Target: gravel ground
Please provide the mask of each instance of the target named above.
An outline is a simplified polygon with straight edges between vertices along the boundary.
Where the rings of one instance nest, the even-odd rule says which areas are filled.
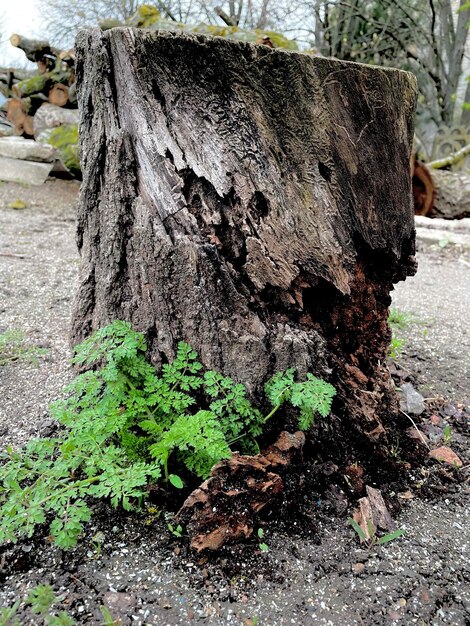
[[[397,285],[393,298],[393,306],[410,315],[412,321],[403,334],[406,342],[400,362],[418,376],[420,391],[426,396],[442,395],[470,404],[470,234],[468,234],[469,247],[429,245],[417,244],[421,250],[418,254],[419,269],[416,275]]]
[[[255,541],[246,547],[226,549],[219,557],[196,557],[169,535],[164,518],[152,519],[145,515],[130,517],[105,509],[99,511],[76,550],[61,552],[43,536],[0,551],[0,604],[8,606],[39,582],[50,582],[62,598],[61,605],[81,624],[104,624],[99,608],[105,604],[123,624],[177,625],[190,623],[252,625],[322,624],[338,626],[386,624],[404,626],[409,624],[463,626],[470,622],[470,490],[468,478],[458,485],[451,471],[432,464],[410,475],[409,491],[402,494],[406,504],[396,523],[407,531],[405,537],[377,549],[362,550],[345,518],[334,513],[326,500],[311,503],[316,512],[315,529],[284,532],[274,521],[265,528],[269,552],[260,554]],[[69,378],[67,332],[77,270],[73,218],[77,189],[76,184],[50,180],[43,187],[29,189],[10,183],[0,188],[0,331],[19,329],[26,333],[27,343],[49,349],[38,367],[19,362],[0,367],[0,443],[19,445],[48,426],[47,406]],[[469,337],[465,323],[469,311],[468,268],[459,249],[435,246],[421,250],[419,274],[397,288],[393,304],[419,318],[405,332],[408,341],[402,363],[416,372],[421,391],[468,402]],[[465,440],[456,436],[457,450],[467,466],[470,460]],[[21,609],[21,624],[41,624],[38,618]],[[24,210],[9,209],[9,203],[20,198],[29,204]],[[436,476],[443,473],[447,479],[435,482]],[[469,418],[459,410],[460,423]]]

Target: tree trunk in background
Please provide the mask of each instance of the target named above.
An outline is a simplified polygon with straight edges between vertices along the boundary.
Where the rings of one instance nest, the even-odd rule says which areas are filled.
[[[81,279],[73,320],[73,342],[80,341],[94,330],[117,318],[127,320],[148,336],[151,357],[156,366],[174,357],[177,342],[184,339],[198,351],[204,364],[245,383],[254,394],[273,373],[294,365],[302,377],[308,370],[334,383],[338,392],[334,411],[348,430],[353,425],[369,439],[380,439],[395,406],[395,395],[384,362],[390,335],[386,320],[393,284],[414,272],[414,228],[409,166],[416,90],[413,75],[225,40],[123,28],[80,33],[77,42],[77,79],[81,118],[83,182],[78,217],[78,244],[81,254]]]

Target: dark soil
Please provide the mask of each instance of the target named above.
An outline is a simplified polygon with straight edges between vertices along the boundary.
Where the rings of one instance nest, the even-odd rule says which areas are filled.
[[[461,312],[448,323],[449,293],[447,286],[452,275],[452,293],[458,293],[458,308],[469,304],[458,254],[424,248],[418,257],[425,276],[426,295],[418,276],[407,293],[407,283],[398,287],[396,305],[422,318],[422,305],[430,320],[423,350],[419,323],[409,326],[404,354],[392,368],[396,383],[410,381],[427,396],[425,414],[413,418],[434,448],[443,443],[445,425],[453,432],[449,444],[465,464],[460,471],[427,459],[427,449],[407,434],[392,444],[391,461],[386,464],[366,457],[359,447],[336,465],[327,440],[305,451],[317,460],[308,470],[298,465],[282,498],[265,515],[260,522],[269,552],[260,552],[255,536],[244,545],[226,547],[216,555],[195,554],[188,549],[186,540],[173,537],[166,526],[170,520],[156,503],[139,514],[124,514],[101,504],[76,549],[65,552],[51,545],[44,527],[32,539],[0,549],[0,602],[7,607],[38,583],[50,583],[62,600],[56,607],[67,610],[80,624],[105,624],[100,608],[104,604],[122,624],[173,625],[191,623],[247,625],[328,624],[349,626],[356,624],[427,624],[464,626],[470,622],[470,498],[469,407],[461,401],[469,402],[465,318]],[[73,208],[77,189],[75,184],[49,180],[43,187],[27,189],[13,184],[0,188],[1,253],[0,312],[0,330],[19,329],[26,333],[28,343],[49,348],[39,367],[18,361],[0,368],[0,443],[19,446],[36,434],[46,434],[50,427],[47,406],[71,375],[68,369],[68,322],[78,266],[74,242]],[[347,520],[366,483],[381,489],[397,526],[407,531],[405,537],[369,550],[360,545]],[[41,624],[23,604],[19,610],[20,624]],[[20,211],[7,208],[12,199],[25,199],[29,207]],[[351,466],[356,461],[366,472],[359,483]],[[404,431],[412,425],[402,415]],[[445,333],[445,342],[434,338]]]

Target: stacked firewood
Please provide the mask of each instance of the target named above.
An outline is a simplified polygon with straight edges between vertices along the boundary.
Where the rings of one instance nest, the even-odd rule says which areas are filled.
[[[75,90],[75,55],[74,50],[61,51],[51,46],[48,41],[32,40],[13,33],[10,39],[12,45],[22,50],[28,59],[37,64],[37,71],[11,70],[0,70],[0,90],[7,99],[5,106],[7,118],[14,126],[16,134],[36,138],[46,128],[76,122],[76,112],[77,102]]]

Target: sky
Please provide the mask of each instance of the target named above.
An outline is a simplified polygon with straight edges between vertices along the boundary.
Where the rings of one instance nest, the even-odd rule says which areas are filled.
[[[0,0],[0,29],[1,33],[0,50],[0,67],[10,66],[17,67],[27,67],[28,63],[23,52],[13,47],[9,42],[9,38],[11,34],[16,33],[28,37],[41,38],[41,18],[38,8],[40,5],[40,0]]]

